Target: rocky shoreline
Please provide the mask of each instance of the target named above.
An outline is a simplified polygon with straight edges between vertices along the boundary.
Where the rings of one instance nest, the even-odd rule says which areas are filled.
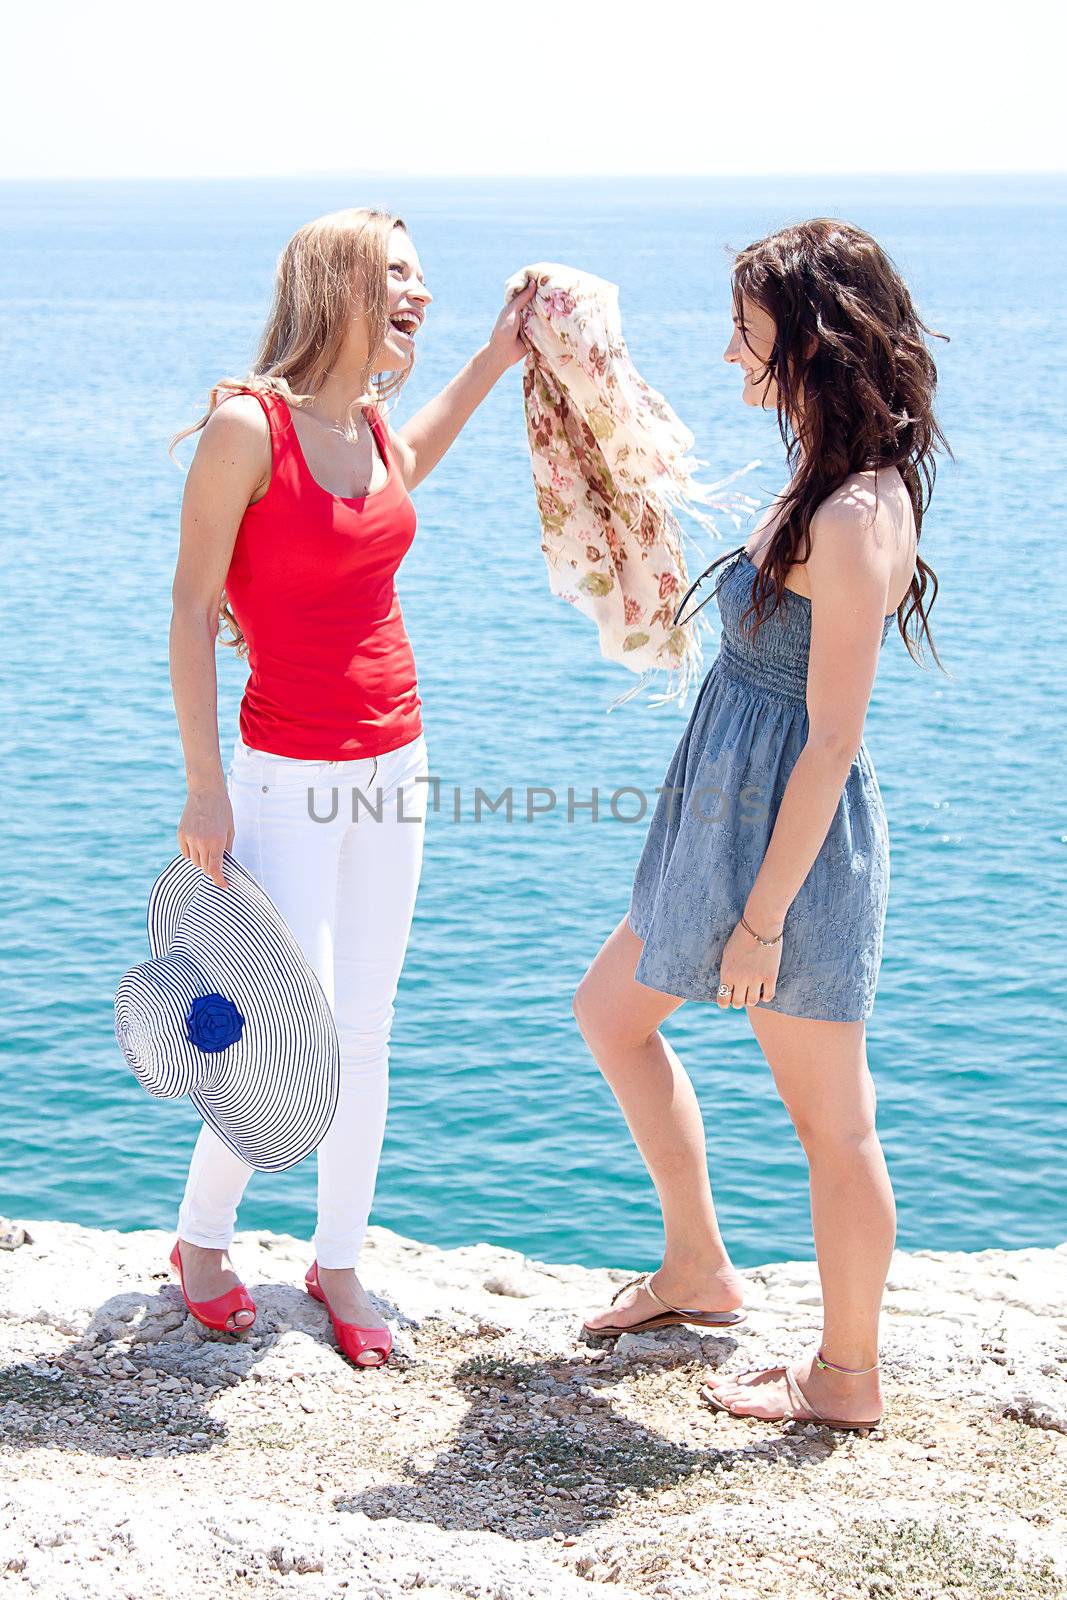
[[[620,1600],[638,1597],[961,1600],[1067,1595],[1067,1249],[896,1253],[887,1291],[883,1351],[888,1409],[884,1426],[867,1436],[716,1416],[695,1398],[708,1366],[745,1368],[797,1356],[819,1331],[815,1263],[782,1263],[747,1271],[749,1322],[721,1336],[682,1328],[594,1349],[580,1340],[579,1321],[633,1272],[546,1264],[485,1244],[444,1251],[374,1227],[361,1272],[395,1331],[394,1361],[378,1372],[354,1369],[335,1348],[325,1310],[303,1291],[307,1242],[254,1229],[237,1234],[231,1254],[259,1307],[250,1335],[210,1334],[187,1315],[166,1258],[174,1236],[20,1218],[0,1223],[0,1574],[12,1595],[190,1600],[221,1594],[324,1597],[465,1596],[499,1600],[588,1597],[598,1587]]]

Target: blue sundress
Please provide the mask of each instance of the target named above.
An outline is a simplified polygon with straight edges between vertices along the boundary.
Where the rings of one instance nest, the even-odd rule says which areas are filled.
[[[806,686],[811,624],[811,601],[788,588],[752,640],[739,623],[749,606],[756,568],[744,550],[718,571],[717,601],[722,622],[721,643],[668,768],[635,874],[627,921],[644,946],[635,970],[635,979],[659,991],[692,1000],[715,1001],[722,955],[764,858],[787,780],[808,736]],[[864,742],[855,757],[824,842],[785,918],[780,969],[773,1000],[758,1002],[765,1009],[810,1019],[852,1021],[871,1015],[881,961],[890,872],[888,822],[875,771]],[[883,624],[883,646],[895,612]]]

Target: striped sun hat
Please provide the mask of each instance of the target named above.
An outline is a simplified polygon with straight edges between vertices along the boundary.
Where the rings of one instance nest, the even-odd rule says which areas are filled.
[[[222,854],[227,889],[220,889],[200,866],[178,854],[157,878],[149,899],[147,925],[152,958],[125,972],[115,995],[115,1036],[128,1064],[147,1092],[164,1099],[188,1095],[205,1121],[235,1154],[256,1170],[279,1171],[299,1163],[322,1141],[335,1113],[339,1087],[339,1045],[333,1014],[321,985],[285,920],[258,882],[227,850]]]

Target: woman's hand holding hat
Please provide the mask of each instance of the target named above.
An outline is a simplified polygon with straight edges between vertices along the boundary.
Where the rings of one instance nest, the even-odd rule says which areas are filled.
[[[207,789],[191,788],[177,830],[178,847],[182,855],[203,869],[218,887],[225,889],[227,885],[222,870],[223,852],[232,849],[235,832],[232,808],[227,789],[214,787]]]

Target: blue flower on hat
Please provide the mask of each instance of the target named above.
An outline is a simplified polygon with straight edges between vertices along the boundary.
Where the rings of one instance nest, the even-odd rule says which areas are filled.
[[[214,993],[194,998],[186,1019],[188,1038],[202,1051],[215,1053],[222,1051],[241,1037],[245,1019],[231,1000],[221,994]]]

